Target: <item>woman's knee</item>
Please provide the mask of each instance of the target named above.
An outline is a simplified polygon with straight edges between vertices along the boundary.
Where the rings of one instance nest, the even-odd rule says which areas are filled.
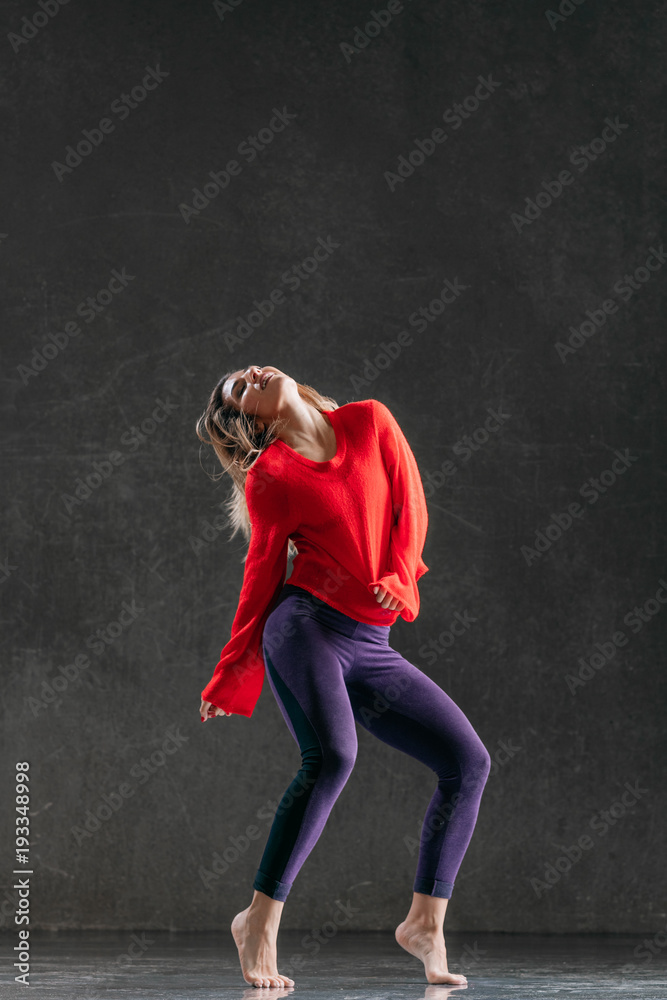
[[[323,757],[321,770],[346,780],[355,765],[357,753],[357,748],[356,744],[341,744],[325,747],[323,751]]]
[[[463,788],[470,789],[474,787],[485,785],[491,769],[491,759],[490,755],[481,741],[477,737],[466,741],[464,746],[460,747],[455,756],[455,766],[458,773],[458,787],[460,792]],[[447,766],[451,769],[452,764],[451,757],[446,757]],[[451,777],[448,773],[447,778],[451,783]]]
[[[485,746],[479,738],[471,743],[466,756],[466,769],[470,777],[476,778],[481,783],[485,784],[488,778],[491,767],[491,757]]]

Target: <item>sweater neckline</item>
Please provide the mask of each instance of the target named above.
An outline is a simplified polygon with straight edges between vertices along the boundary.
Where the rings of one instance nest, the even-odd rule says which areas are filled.
[[[279,437],[273,442],[287,452],[293,460],[297,461],[311,468],[326,470],[336,468],[341,464],[345,456],[346,448],[346,440],[341,428],[336,419],[332,420],[332,414],[337,411],[320,411],[329,421],[333,428],[337,444],[337,451],[333,458],[323,461],[317,461],[307,458],[296,451]]]

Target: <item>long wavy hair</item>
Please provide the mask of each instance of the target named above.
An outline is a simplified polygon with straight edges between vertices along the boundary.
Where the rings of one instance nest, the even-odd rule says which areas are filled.
[[[286,422],[286,418],[276,418],[261,430],[256,427],[255,417],[224,403],[222,399],[222,389],[226,381],[233,376],[234,372],[227,372],[217,383],[211,393],[205,409],[196,422],[196,434],[201,441],[212,446],[223,470],[216,474],[211,474],[211,479],[216,481],[226,474],[230,476],[232,483],[230,492],[222,505],[227,517],[227,524],[231,527],[230,542],[240,530],[247,542],[250,538],[251,524],[245,494],[245,486],[248,471],[261,454],[279,435]],[[336,410],[339,405],[333,398],[321,394],[309,385],[296,382],[299,397],[320,412]],[[288,558],[296,555],[297,550],[291,538],[288,543]],[[247,551],[242,561],[247,558]]]

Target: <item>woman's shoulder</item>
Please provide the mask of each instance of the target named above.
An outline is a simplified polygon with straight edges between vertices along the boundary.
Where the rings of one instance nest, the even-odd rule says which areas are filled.
[[[376,398],[371,398],[360,402],[365,408],[366,413],[376,426],[384,426],[388,423],[395,423],[395,418],[392,412],[386,404]]]
[[[361,436],[375,435],[379,423],[383,422],[381,416],[378,420],[378,407],[383,405],[374,399],[367,399],[348,402],[328,412],[333,424],[339,423],[345,432],[357,439]]]
[[[269,445],[260,452],[248,469],[246,479],[246,495],[249,489],[256,493],[265,491],[267,486],[277,483],[280,479],[280,454],[279,449],[274,448]]]
[[[331,413],[358,418],[362,416],[366,416],[371,419],[375,419],[378,414],[382,415],[384,411],[389,412],[385,404],[374,398],[370,398],[365,400],[353,401],[343,404]]]

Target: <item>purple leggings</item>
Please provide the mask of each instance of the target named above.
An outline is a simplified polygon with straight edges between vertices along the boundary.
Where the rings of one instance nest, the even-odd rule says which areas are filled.
[[[299,870],[317,842],[328,817],[353,768],[357,752],[356,722],[386,743],[423,762],[437,775],[437,786],[427,810],[422,828],[414,892],[450,899],[456,876],[473,833],[481,797],[490,769],[490,756],[465,715],[437,684],[388,645],[390,626],[359,623],[298,586],[286,583],[265,623],[263,646],[267,678],[286,723],[301,752],[302,766],[277,807],[253,888],[277,900],[285,901]]]

